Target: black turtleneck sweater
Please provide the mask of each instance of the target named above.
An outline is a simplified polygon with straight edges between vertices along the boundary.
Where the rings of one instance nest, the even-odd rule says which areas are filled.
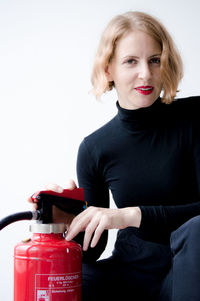
[[[200,215],[200,96],[176,100],[169,104],[162,103],[160,98],[150,107],[133,110],[127,110],[120,107],[117,102],[118,113],[111,121],[84,139],[79,148],[77,164],[77,171],[79,186],[85,189],[85,198],[90,206],[109,207],[109,189],[118,208],[140,206],[142,213],[142,220],[139,230],[141,235],[144,239],[169,244],[170,233],[186,221],[196,215]],[[107,242],[107,231],[105,231],[97,247],[85,253],[86,260],[96,260],[104,250]]]

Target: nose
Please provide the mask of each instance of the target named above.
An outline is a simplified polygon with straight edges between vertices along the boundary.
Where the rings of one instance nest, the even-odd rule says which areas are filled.
[[[141,62],[139,67],[138,74],[138,78],[142,79],[143,80],[148,81],[151,77],[152,76],[151,69],[148,63],[149,62]]]

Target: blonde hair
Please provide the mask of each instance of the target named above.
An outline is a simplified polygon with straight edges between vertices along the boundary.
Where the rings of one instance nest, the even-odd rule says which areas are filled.
[[[176,96],[178,85],[183,75],[183,67],[181,58],[170,35],[163,25],[155,18],[143,12],[130,11],[124,14],[116,16],[109,22],[102,35],[94,62],[91,80],[93,87],[93,92],[98,100],[104,92],[111,90],[114,86],[113,82],[108,81],[106,74],[106,69],[114,54],[117,43],[125,34],[134,30],[139,30],[148,34],[160,44],[162,52],[161,57],[161,77],[163,93],[162,100],[165,103],[171,103],[175,96]]]

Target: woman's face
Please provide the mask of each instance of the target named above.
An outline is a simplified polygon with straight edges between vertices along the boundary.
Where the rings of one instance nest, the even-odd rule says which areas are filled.
[[[113,81],[118,95],[118,100],[121,107],[127,109],[138,109],[152,105],[159,96],[162,88],[160,73],[160,66],[161,48],[158,42],[154,40],[151,36],[141,31],[133,31],[120,39],[117,43],[114,56],[107,69],[107,76],[109,81]]]

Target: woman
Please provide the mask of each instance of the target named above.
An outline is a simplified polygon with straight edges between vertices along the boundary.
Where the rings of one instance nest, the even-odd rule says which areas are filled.
[[[67,217],[61,220],[70,224],[66,239],[83,240],[83,300],[168,300],[179,301],[200,300],[200,291],[198,283],[200,278],[200,248],[198,244],[198,237],[200,229],[200,156],[200,122],[197,114],[200,102],[198,97],[193,97],[174,100],[182,74],[182,64],[181,59],[169,34],[161,23],[154,18],[142,12],[129,12],[112,19],[103,33],[96,56],[92,77],[94,92],[97,98],[114,87],[118,97],[117,105],[118,113],[111,121],[84,139],[79,148],[77,163],[78,184],[85,189],[85,198],[89,204],[89,208],[69,221]],[[97,261],[107,244],[107,230],[114,228],[119,229],[112,256],[108,259]],[[109,189],[113,196],[117,209],[109,209]],[[47,187],[56,191],[63,191],[60,186]],[[72,181],[68,188],[74,189],[75,185]],[[55,219],[59,221],[59,213],[55,214]]]

